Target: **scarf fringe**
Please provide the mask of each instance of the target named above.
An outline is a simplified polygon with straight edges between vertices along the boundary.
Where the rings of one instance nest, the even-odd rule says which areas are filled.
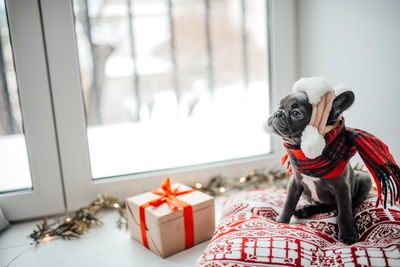
[[[396,163],[387,146],[379,139],[371,134],[361,130],[348,128],[347,130],[352,133],[357,151],[360,155],[374,179],[377,187],[378,197],[376,205],[383,204],[384,208],[387,208],[388,197],[392,206],[400,201],[400,168]]]
[[[378,189],[378,199],[377,204],[381,202],[386,210],[386,206],[387,208],[388,197],[390,197],[390,204],[392,207],[395,203],[400,202],[399,196],[400,188],[400,168],[396,166],[388,169],[381,169],[374,172],[370,170],[370,171],[373,176]],[[381,198],[383,194],[383,199]]]

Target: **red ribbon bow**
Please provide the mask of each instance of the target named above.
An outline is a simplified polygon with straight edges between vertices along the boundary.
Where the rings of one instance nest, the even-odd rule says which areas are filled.
[[[193,189],[178,192],[179,188],[177,187],[171,190],[171,182],[168,176],[161,185],[161,190],[154,190],[151,192],[161,197],[150,201],[140,206],[140,222],[143,244],[147,248],[149,248],[146,231],[145,208],[150,206],[157,207],[166,201],[172,211],[175,211],[182,207],[184,216],[185,240],[185,247],[188,248],[192,247],[194,244],[194,236],[193,215],[192,206],[188,203],[177,198],[177,196],[190,193],[197,190]]]

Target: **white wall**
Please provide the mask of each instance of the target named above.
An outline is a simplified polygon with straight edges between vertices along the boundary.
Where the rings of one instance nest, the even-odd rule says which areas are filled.
[[[370,132],[378,137],[388,145],[396,161],[400,164],[400,43],[400,1],[394,0],[303,0],[298,2],[297,25],[298,29],[298,51],[297,68],[299,77],[312,76],[325,76],[333,85],[340,84],[346,84],[353,88],[356,98],[354,105],[345,115],[347,126],[362,129]]]

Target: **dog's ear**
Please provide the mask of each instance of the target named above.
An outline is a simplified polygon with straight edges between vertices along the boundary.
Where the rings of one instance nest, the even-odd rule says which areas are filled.
[[[336,97],[333,102],[332,107],[328,120],[328,124],[330,124],[336,121],[339,116],[353,104],[354,100],[354,93],[351,91],[345,91]]]

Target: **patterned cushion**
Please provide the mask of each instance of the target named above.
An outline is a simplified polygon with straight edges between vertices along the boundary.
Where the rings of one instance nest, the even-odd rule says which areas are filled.
[[[390,206],[385,210],[380,206],[375,208],[376,198],[376,193],[372,191],[366,201],[354,210],[354,219],[361,242],[348,246],[338,241],[338,229],[334,212],[316,215],[309,219],[292,219],[290,224],[276,223],[269,218],[277,216],[281,212],[287,192],[283,190],[252,190],[236,194],[225,201],[223,215],[211,241],[198,261],[196,266],[321,266],[400,266],[400,205]],[[306,204],[306,200],[300,199],[299,206]]]

